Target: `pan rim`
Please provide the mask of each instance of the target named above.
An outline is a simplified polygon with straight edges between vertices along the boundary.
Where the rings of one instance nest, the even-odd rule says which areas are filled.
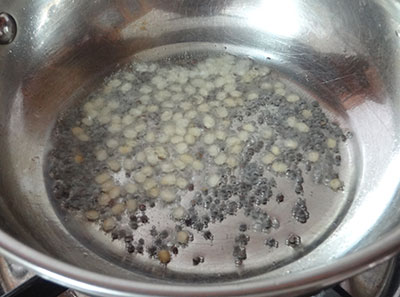
[[[133,296],[130,294],[137,294],[157,296],[174,296],[178,295],[193,296],[203,295],[212,296],[223,296],[232,295],[236,296],[264,294],[268,293],[268,296],[281,296],[285,294],[304,292],[321,289],[350,277],[367,268],[371,268],[397,253],[400,245],[400,230],[394,232],[383,239],[353,254],[349,254],[334,262],[299,273],[294,273],[278,277],[273,277],[269,279],[245,282],[235,285],[231,283],[207,284],[207,286],[193,286],[171,285],[143,282],[113,277],[76,267],[46,255],[29,247],[0,230],[0,252],[8,258],[29,268],[44,278],[62,285],[85,292],[101,294],[105,296]]]

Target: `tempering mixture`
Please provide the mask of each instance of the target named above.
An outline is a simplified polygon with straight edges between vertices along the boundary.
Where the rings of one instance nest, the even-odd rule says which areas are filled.
[[[295,224],[306,224],[311,215],[307,208],[308,198],[304,193],[304,177],[310,175],[313,183],[326,186],[326,191],[341,191],[344,185],[339,176],[341,157],[339,144],[347,139],[340,127],[329,119],[316,101],[312,101],[292,92],[267,66],[245,58],[228,55],[221,55],[198,60],[189,58],[183,64],[165,61],[157,63],[134,63],[129,67],[111,76],[105,83],[103,88],[90,96],[84,103],[61,114],[55,125],[52,136],[52,147],[48,155],[50,187],[57,203],[73,215],[91,222],[113,239],[124,242],[127,252],[138,257],[147,255],[164,264],[170,263],[181,249],[187,248],[197,235],[211,242],[219,235],[210,231],[210,226],[225,223],[228,217],[240,214],[247,218],[246,222],[230,227],[236,234],[230,259],[239,267],[249,257],[245,249],[253,234],[265,233],[264,244],[270,248],[294,248],[301,244],[301,234],[290,234],[284,243],[274,239],[274,231],[280,228],[279,220],[268,213],[269,204],[286,204],[285,196],[290,192],[297,196],[297,202],[289,205]],[[148,214],[151,209],[166,213],[167,220],[174,222],[174,229],[162,229],[162,222],[154,222]],[[197,266],[206,260],[202,255],[194,255],[191,265]],[[284,189],[277,188],[277,179],[286,179],[289,186]],[[148,237],[136,236],[141,228],[149,228]]]

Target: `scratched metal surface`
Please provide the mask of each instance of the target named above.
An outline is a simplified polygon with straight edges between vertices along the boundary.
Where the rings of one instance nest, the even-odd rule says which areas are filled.
[[[0,8],[16,17],[18,29],[14,42],[0,48],[1,91],[0,110],[0,146],[2,150],[0,174],[1,218],[0,247],[3,253],[51,279],[84,291],[106,296],[160,295],[231,295],[288,296],[318,289],[356,273],[371,263],[395,252],[400,241],[397,191],[399,178],[398,109],[398,46],[399,12],[396,1],[243,1],[95,1],[91,2],[43,1],[2,1]],[[354,188],[348,193],[351,197],[336,221],[320,212],[322,227],[329,231],[329,236],[302,257],[267,273],[262,269],[246,278],[213,275],[196,283],[196,272],[189,272],[185,282],[176,277],[159,278],[163,267],[155,268],[154,274],[141,274],[139,269],[126,269],[115,255],[97,255],[83,237],[77,240],[60,220],[49,202],[42,174],[44,150],[49,128],[57,113],[67,106],[72,95],[81,87],[81,94],[87,94],[108,74],[121,67],[136,54],[152,59],[181,52],[203,49],[222,52],[226,49],[232,53],[268,58],[271,66],[300,88],[304,89],[354,132],[352,158],[348,165],[354,172],[348,181]]]

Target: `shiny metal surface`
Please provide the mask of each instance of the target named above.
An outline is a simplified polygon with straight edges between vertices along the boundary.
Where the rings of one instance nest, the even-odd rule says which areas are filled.
[[[0,93],[0,147],[2,151],[0,173],[0,248],[3,254],[29,267],[47,278],[86,292],[104,296],[167,295],[214,295],[293,296],[316,290],[349,277],[397,252],[400,243],[398,186],[400,178],[399,129],[399,53],[400,7],[396,1],[289,1],[247,1],[243,0],[219,1],[110,1],[74,2],[59,0],[42,0],[33,2],[17,1],[2,1],[0,8],[15,17],[19,30],[14,42],[0,47]],[[240,279],[214,278],[205,283],[153,278],[124,268],[115,260],[99,257],[69,233],[51,206],[44,185],[42,166],[46,142],[51,124],[59,111],[67,106],[72,96],[81,88],[81,94],[89,93],[103,77],[122,66],[134,55],[158,57],[202,48],[215,51],[226,51],[263,59],[294,83],[310,93],[353,132],[354,157],[349,165],[357,173],[353,179],[352,203],[347,205],[347,213],[336,223],[324,227],[331,230],[330,236],[301,258],[275,270]]]
[[[346,291],[350,292],[350,295],[354,297],[383,297],[385,296],[396,297],[399,295],[394,294],[393,288],[398,288],[400,284],[399,283],[398,270],[399,272],[399,263],[398,256],[394,258],[360,274],[355,276],[354,277],[343,282],[341,286],[346,289]]]
[[[16,23],[12,16],[8,14],[3,12],[4,13],[0,13],[0,44],[7,44],[11,43],[14,39],[16,35],[17,31],[17,28]]]

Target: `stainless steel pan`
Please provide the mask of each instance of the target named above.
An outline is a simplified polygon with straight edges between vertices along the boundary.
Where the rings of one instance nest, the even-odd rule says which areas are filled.
[[[17,26],[15,39],[12,33],[13,23],[1,40],[0,53],[1,78],[0,83],[0,145],[2,153],[0,159],[0,249],[4,255],[25,265],[47,279],[87,292],[103,296],[172,295],[294,296],[331,285],[397,253],[400,241],[398,188],[400,179],[399,128],[399,63],[400,7],[396,1],[299,1],[248,1],[242,0],[206,1],[81,1],[43,0],[31,2],[5,0],[0,5],[0,9],[14,17]],[[97,241],[73,222],[64,220],[56,211],[46,190],[44,176],[46,145],[54,119],[80,94],[88,94],[108,75],[124,66],[134,57],[146,60],[151,60],[199,50],[231,53],[265,60],[269,66],[311,94],[354,135],[348,142],[348,186],[341,199],[328,202],[331,212],[324,212],[323,204],[316,202],[312,205],[315,233],[322,234],[317,241],[309,244],[306,252],[287,257],[282,265],[275,267],[256,265],[245,273],[219,273],[222,263],[209,264],[206,270],[167,274],[164,265],[154,266],[152,272],[143,273],[136,261],[128,262],[123,254],[109,245],[99,252]],[[304,225],[299,232],[311,231]]]

